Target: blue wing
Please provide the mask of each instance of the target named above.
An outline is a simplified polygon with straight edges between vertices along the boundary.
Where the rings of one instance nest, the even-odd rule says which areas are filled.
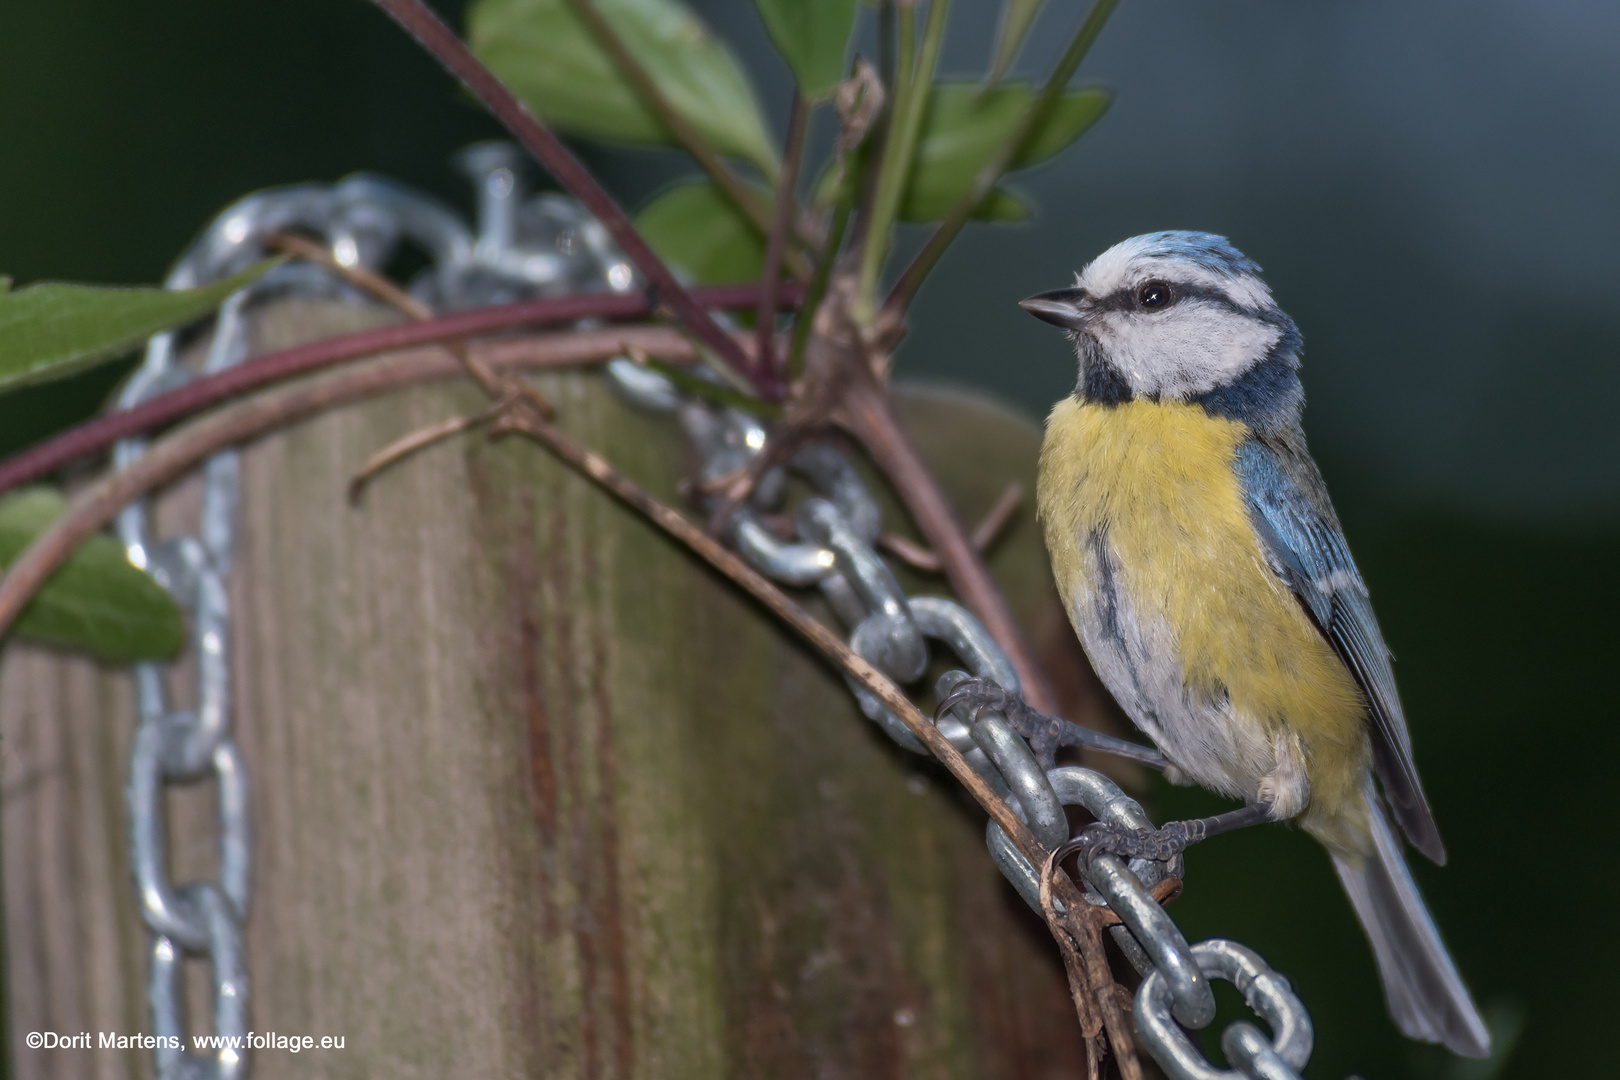
[[[1414,765],[1409,734],[1395,684],[1388,651],[1371,608],[1368,593],[1347,546],[1320,475],[1298,434],[1286,433],[1251,437],[1238,450],[1236,466],[1248,503],[1251,521],[1275,571],[1288,583],[1355,678],[1368,699],[1375,767],[1394,816],[1414,846],[1439,864],[1445,861],[1444,849]]]

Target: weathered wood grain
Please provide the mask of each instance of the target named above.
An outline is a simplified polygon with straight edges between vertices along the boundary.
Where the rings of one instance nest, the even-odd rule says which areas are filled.
[[[380,444],[481,401],[469,387],[419,388],[307,422],[251,447],[244,456],[241,542],[235,579],[237,727],[253,782],[255,863],[249,946],[256,1030],[344,1037],[344,1050],[255,1054],[256,1076],[1033,1077],[1076,1075],[1082,1059],[1060,967],[1043,930],[995,873],[983,849],[983,819],[939,768],[894,748],[859,714],[837,675],[720,579],[530,444],[470,437],[431,448],[388,471],[354,508],[343,499],[347,477]],[[145,1054],[30,1052],[17,1041],[29,1029],[143,1030],[144,944],[127,878],[121,787],[133,713],[125,678],[83,661],[11,645],[0,668],[0,742],[11,1029],[18,1076],[146,1075]],[[1032,489],[1038,433],[1029,422],[962,394],[907,391],[902,413],[968,519],[986,510],[1011,478]],[[540,378],[568,427],[667,500],[690,465],[673,421],[634,414],[589,374]],[[1016,609],[1072,692],[1085,692],[1084,665],[1056,606],[1032,513],[1025,509],[991,560]],[[265,325],[264,349],[354,326],[353,311],[304,304]],[[210,873],[206,797],[174,808],[177,872]],[[908,574],[907,589],[942,594],[943,583]]]

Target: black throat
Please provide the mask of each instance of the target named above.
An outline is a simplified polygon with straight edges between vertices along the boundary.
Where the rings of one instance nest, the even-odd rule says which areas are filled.
[[[1080,362],[1080,376],[1074,393],[1083,402],[1113,407],[1128,402],[1134,397],[1130,385],[1121,372],[1111,364],[1094,338],[1082,333],[1076,335],[1077,354]]]

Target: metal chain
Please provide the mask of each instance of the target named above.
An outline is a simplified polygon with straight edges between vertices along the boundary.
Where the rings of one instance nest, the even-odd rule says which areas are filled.
[[[237,496],[237,455],[225,451],[206,463],[200,534],[151,543],[144,502],[128,507],[117,523],[132,562],[148,569],[193,613],[198,682],[195,710],[169,708],[164,665],[137,666],[138,729],[128,788],[134,866],[144,919],[152,932],[150,1002],[156,1035],[182,1036],[184,1021],[178,976],[184,954],[206,955],[213,971],[215,1034],[244,1033],[249,993],[241,931],[249,900],[248,795],[240,756],[229,732],[228,581]],[[575,292],[633,292],[641,282],[600,225],[572,200],[552,193],[527,198],[522,181],[523,156],[511,145],[490,142],[466,149],[457,161],[479,192],[477,235],[448,207],[393,182],[362,174],[334,186],[306,185],[252,195],[223,212],[178,263],[166,284],[179,289],[217,280],[259,259],[267,232],[295,228],[322,235],[341,264],[381,267],[402,239],[421,247],[433,261],[411,284],[411,293],[440,310]],[[930,640],[941,645],[968,669],[948,671],[935,686],[940,697],[972,673],[1017,694],[1020,681],[1005,655],[973,615],[949,598],[907,597],[873,545],[880,527],[880,510],[848,459],[828,444],[812,444],[769,473],[730,525],[727,539],[753,567],[785,586],[819,588],[850,635],[850,647],[902,685],[916,684],[928,669]],[[1110,932],[1144,978],[1136,996],[1135,1025],[1145,1045],[1173,1080],[1297,1079],[1313,1047],[1310,1018],[1284,978],[1242,945],[1218,939],[1190,945],[1148,889],[1183,872],[1181,858],[1162,862],[1101,856],[1083,873],[1087,902],[1111,907],[1123,921]],[[941,717],[938,729],[1049,848],[1069,839],[1065,805],[1083,805],[1096,819],[1137,831],[1154,827],[1140,805],[1099,772],[1072,766],[1042,772],[1027,744],[1003,716]],[[764,449],[768,432],[753,416],[682,391],[659,374],[620,357],[606,365],[610,385],[641,409],[675,415],[701,455],[699,482],[716,482],[746,466]],[[162,806],[166,785],[212,776],[219,787],[220,880],[175,886],[167,878]],[[221,311],[204,370],[217,370],[245,356],[247,305],[286,295],[358,296],[318,267],[292,262],[232,297]],[[1221,1042],[1236,1071],[1212,1067],[1177,1024],[1202,1029],[1216,1017],[1210,978],[1232,980],[1275,1034],[1270,1039],[1247,1021],[1229,1025]],[[186,381],[174,335],[160,335],[119,402],[127,408]],[[159,1049],[159,1077],[246,1077],[246,1054],[224,1049],[212,1060]],[[986,832],[991,858],[1038,914],[1039,874],[992,820]],[[795,541],[778,540],[761,518],[782,505],[790,471],[815,490],[794,512]],[[862,687],[848,680],[864,714],[907,751],[927,752],[910,730]],[[117,447],[119,466],[139,456],[144,444],[134,439]]]
[[[1148,889],[1185,873],[1181,856],[1162,862],[1102,855],[1083,871],[1087,901],[1110,907],[1123,921],[1109,930],[1126,956],[1145,977],[1136,995],[1135,1025],[1146,1046],[1172,1080],[1286,1080],[1299,1077],[1313,1046],[1309,1013],[1283,978],[1246,947],[1220,938],[1191,945]],[[1009,692],[1019,692],[1019,681],[1004,653],[972,614],[948,598],[905,596],[873,544],[879,528],[876,504],[847,459],[827,445],[812,445],[786,463],[817,491],[794,514],[797,542],[781,542],[760,522],[759,514],[777,509],[785,486],[779,473],[769,474],[729,530],[728,539],[752,566],[786,586],[818,586],[850,633],[850,647],[902,685],[917,683],[928,667],[927,640],[937,641],[969,669],[945,672],[934,688],[941,699],[970,675],[994,680]],[[976,721],[960,711],[940,719],[938,728],[1049,849],[1070,838],[1064,806],[1082,805],[1098,820],[1141,832],[1155,828],[1141,806],[1100,773],[1073,765],[1042,771],[1027,743],[1003,716],[986,710]],[[767,432],[751,415],[684,395],[643,367],[615,362],[608,375],[629,399],[649,410],[676,413],[702,456],[700,480],[715,481],[747,465],[764,445]],[[1238,1070],[1216,1070],[1177,1024],[1200,1030],[1215,1021],[1216,1005],[1209,978],[1232,980],[1277,1034],[1273,1041],[1248,1022],[1233,1023],[1223,1034],[1223,1047]],[[1039,915],[1039,874],[993,820],[987,825],[987,843],[995,864]],[[919,754],[927,751],[910,730],[853,680],[848,680],[863,712],[900,746]]]
[[[231,729],[230,577],[238,496],[238,455],[225,450],[204,464],[202,510],[196,534],[154,541],[144,499],[121,512],[116,529],[133,564],[149,571],[191,614],[196,677],[194,707],[178,709],[170,703],[170,665],[141,663],[135,669],[138,721],[127,786],[132,866],[143,919],[151,932],[148,992],[159,1078],[240,1080],[250,1073],[246,1044],[205,1054],[184,1052],[187,1012],[180,980],[185,956],[206,957],[211,969],[213,1035],[239,1039],[248,1033],[249,986],[243,932],[250,901],[251,836],[247,776]],[[189,288],[217,281],[262,259],[268,234],[292,229],[319,235],[342,265],[382,268],[402,241],[419,247],[432,261],[412,284],[412,293],[440,309],[462,308],[530,296],[632,288],[629,264],[609,246],[606,231],[573,201],[553,195],[523,202],[517,179],[518,153],[505,144],[484,144],[464,152],[459,163],[481,189],[481,230],[477,238],[454,211],[426,196],[379,177],[358,174],[336,185],[301,185],[253,194],[223,211],[179,260],[165,281],[168,288]],[[241,361],[249,351],[249,309],[272,298],[327,296],[362,301],[349,286],[311,263],[288,263],[230,297],[221,308],[200,374],[218,371]],[[176,884],[170,879],[164,807],[167,787],[213,779],[218,795],[218,880]],[[199,374],[179,362],[180,339],[173,333],[155,337],[117,404],[126,409],[175,388]],[[114,462],[125,467],[145,452],[143,439],[119,443]]]

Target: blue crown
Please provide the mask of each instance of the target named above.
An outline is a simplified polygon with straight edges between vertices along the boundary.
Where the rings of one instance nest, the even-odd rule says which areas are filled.
[[[1260,275],[1261,267],[1233,246],[1226,237],[1195,231],[1169,230],[1141,235],[1138,239],[1142,245],[1139,253],[1148,257],[1187,261],[1201,268],[1233,277]]]

